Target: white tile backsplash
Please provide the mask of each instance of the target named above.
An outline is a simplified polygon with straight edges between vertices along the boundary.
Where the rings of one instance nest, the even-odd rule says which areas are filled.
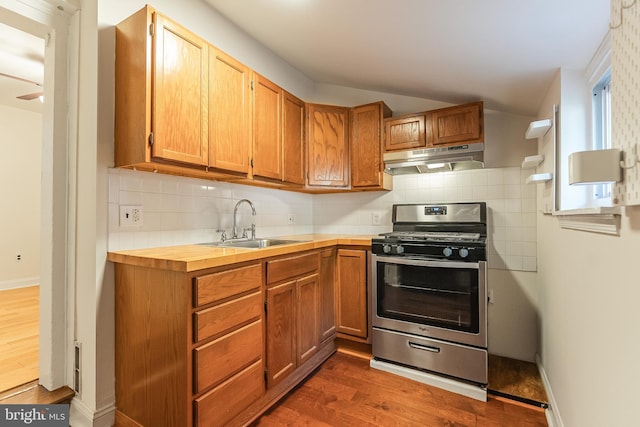
[[[254,219],[259,237],[312,233],[365,234],[375,235],[392,230],[391,210],[393,203],[432,203],[486,201],[488,208],[488,256],[490,268],[535,271],[537,267],[536,250],[536,199],[535,186],[525,184],[526,174],[519,167],[476,170],[395,176],[393,192],[369,192],[314,195],[122,169],[110,169],[109,174],[109,251],[205,242],[220,240],[218,229],[227,229],[227,235],[231,234],[234,207],[240,199],[246,198],[253,201],[258,215],[252,219],[248,206],[242,204],[238,216],[239,229],[248,227]],[[144,210],[144,225],[139,227],[119,227],[119,205],[142,205]],[[288,223],[288,214],[295,214],[296,223],[292,225]],[[379,224],[374,224],[374,214],[381,219]]]

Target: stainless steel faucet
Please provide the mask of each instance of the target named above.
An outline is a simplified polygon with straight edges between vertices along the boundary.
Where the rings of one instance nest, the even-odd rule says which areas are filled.
[[[234,210],[233,219],[232,239],[238,239],[237,232],[237,212],[240,205],[244,202],[248,203],[252,210],[252,216],[255,217],[256,213],[255,207],[251,201],[247,199],[242,199],[236,203]],[[254,240],[255,238],[255,220],[251,226],[251,235],[252,233],[251,239]],[[245,231],[242,237],[247,237]]]

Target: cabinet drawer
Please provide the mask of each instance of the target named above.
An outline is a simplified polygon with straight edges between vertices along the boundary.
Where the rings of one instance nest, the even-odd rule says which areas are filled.
[[[254,289],[260,288],[262,281],[262,271],[261,264],[255,264],[245,267],[237,268],[201,276],[194,279],[194,305],[197,307]]]
[[[258,292],[232,300],[217,306],[213,307],[194,313],[194,342],[198,342],[228,330],[247,321],[260,317],[263,309],[262,292]]]
[[[319,269],[319,252],[271,261],[267,262],[267,283],[270,284],[308,273]]]
[[[263,375],[262,360],[259,360],[209,392],[194,400],[194,411],[195,425],[199,427],[204,426],[220,426],[225,425],[246,408],[264,393],[264,380]]]
[[[200,392],[237,372],[255,360],[261,359],[263,344],[262,336],[263,330],[262,321],[259,320],[248,325],[194,350],[194,389],[196,393]]]

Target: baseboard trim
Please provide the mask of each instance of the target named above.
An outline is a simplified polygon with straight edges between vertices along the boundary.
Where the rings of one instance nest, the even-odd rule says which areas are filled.
[[[369,362],[371,367],[377,369],[398,375],[429,385],[449,391],[484,402],[487,402],[487,390],[480,387],[425,372],[408,368],[379,360],[373,359]]]
[[[15,289],[39,285],[40,281],[40,277],[31,277],[29,278],[25,278],[21,279],[4,281],[0,281],[0,291],[5,290]]]
[[[93,411],[85,403],[75,397],[71,402],[70,411],[70,425],[76,427],[110,427],[114,425],[115,421],[115,415],[116,407],[112,405]]]
[[[564,427],[552,389],[547,375],[539,355],[536,355],[536,361],[541,377],[547,396],[549,400],[548,408],[545,410],[545,414],[547,421],[549,427]]]

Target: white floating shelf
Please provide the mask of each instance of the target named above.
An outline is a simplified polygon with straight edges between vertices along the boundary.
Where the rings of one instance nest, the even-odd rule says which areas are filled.
[[[541,164],[544,160],[544,155],[534,155],[530,156],[526,156],[522,163],[521,167],[524,169],[534,168]]]
[[[526,183],[528,184],[533,183],[537,184],[538,183],[542,183],[550,181],[553,177],[554,176],[550,173],[543,173],[539,174],[535,174],[531,175],[526,179]]]
[[[552,125],[552,119],[546,119],[542,120],[531,122],[525,134],[525,139],[536,139],[545,135]]]

